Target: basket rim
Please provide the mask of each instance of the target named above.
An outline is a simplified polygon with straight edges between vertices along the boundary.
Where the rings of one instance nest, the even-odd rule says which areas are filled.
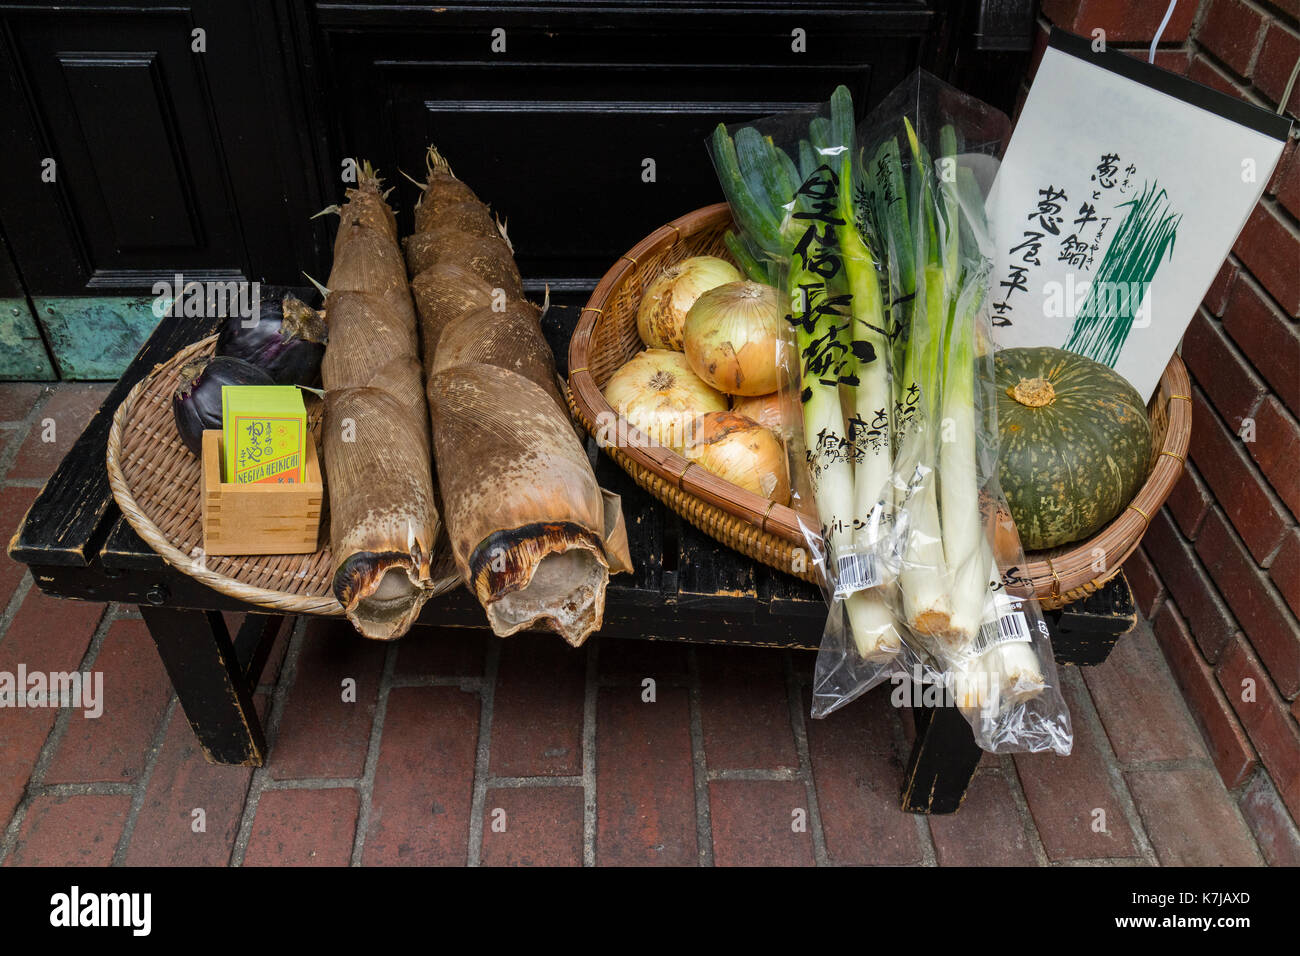
[[[753,523],[761,532],[772,533],[786,541],[803,546],[804,541],[796,512],[787,505],[780,505],[717,477],[669,448],[652,444],[649,437],[611,409],[587,367],[587,352],[594,329],[606,303],[626,273],[648,252],[670,249],[702,226],[712,225],[724,217],[730,219],[729,205],[725,201],[696,209],[654,230],[618,259],[597,284],[581,312],[569,345],[569,387],[587,421],[597,426],[592,435],[603,448],[600,422],[616,418],[619,431],[634,441],[616,446],[628,458],[673,483],[681,490]]]
[[[695,209],[653,230],[616,260],[600,279],[580,313],[569,343],[569,392],[583,422],[605,452],[627,471],[629,461],[649,470],[706,505],[754,524],[760,532],[799,546],[806,544],[796,511],[787,505],[779,505],[712,475],[669,448],[650,444],[649,437],[611,409],[589,370],[589,350],[597,321],[603,316],[604,307],[628,273],[648,252],[665,251],[702,228],[732,219],[728,203],[722,202]],[[1191,419],[1191,386],[1186,368],[1176,351],[1162,374],[1154,400],[1166,402],[1169,421],[1154,464],[1138,492],[1122,512],[1088,538],[1052,555],[1047,551],[1028,552],[1022,576],[1031,581],[1036,594],[1047,607],[1056,607],[1090,594],[1115,576],[1138,546],[1151,521],[1181,476],[1190,439]],[[620,433],[639,439],[637,444],[610,445],[601,438],[599,422],[615,420]],[[1104,555],[1101,572],[1095,571],[1095,552],[1100,547]]]

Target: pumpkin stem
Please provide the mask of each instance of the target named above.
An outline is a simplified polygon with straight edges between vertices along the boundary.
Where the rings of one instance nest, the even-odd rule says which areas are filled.
[[[1045,406],[1051,404],[1055,398],[1055,390],[1050,382],[1042,378],[1021,379],[1018,384],[1008,390],[1008,395],[1022,405],[1033,408]]]

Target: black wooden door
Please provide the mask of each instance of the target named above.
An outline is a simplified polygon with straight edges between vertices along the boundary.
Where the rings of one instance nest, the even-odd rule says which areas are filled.
[[[238,278],[294,281],[316,255],[305,220],[320,191],[294,120],[293,47],[282,45],[275,7],[260,0],[186,0],[161,4],[76,0],[70,4],[3,4],[0,66],[6,93],[0,100],[0,124],[7,134],[0,161],[5,183],[0,215],[26,286],[33,296],[144,291],[180,271],[188,278]]]
[[[717,122],[731,122],[824,101],[837,83],[847,83],[864,110],[932,54],[944,27],[932,4],[919,0],[898,3],[616,2],[525,3],[491,9],[453,2],[437,7],[317,3],[316,28],[329,85],[334,155],[323,163],[337,172],[345,155],[365,155],[396,179],[396,166],[420,178],[425,144],[436,143],[455,169],[508,223],[522,272],[536,289],[587,290],[618,255],[662,222],[721,198],[703,141]],[[403,225],[417,192],[404,182],[397,192]]]

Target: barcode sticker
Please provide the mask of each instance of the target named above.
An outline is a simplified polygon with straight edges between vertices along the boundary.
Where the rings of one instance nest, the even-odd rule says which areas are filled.
[[[999,644],[1018,642],[1031,642],[1032,639],[1025,614],[1021,611],[1002,611],[995,620],[986,622],[981,625],[975,644],[975,653],[982,653]]]
[[[878,586],[882,581],[875,554],[849,551],[838,556],[835,597],[846,597],[855,592]]]

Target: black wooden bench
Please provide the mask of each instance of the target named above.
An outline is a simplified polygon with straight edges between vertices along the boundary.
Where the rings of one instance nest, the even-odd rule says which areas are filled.
[[[105,451],[112,415],[120,401],[143,376],[182,347],[215,331],[215,322],[166,319],[151,336],[37,498],[9,547],[13,558],[30,566],[37,587],[58,597],[138,605],[192,727],[210,762],[261,766],[268,750],[252,701],[253,681],[284,618],[214,591],[168,565],[139,538],[120,515],[106,481]],[[812,650],[820,639],[826,612],[820,593],[808,584],[750,560],[712,540],[654,500],[593,446],[591,455],[601,484],[621,494],[636,573],[611,579],[601,637],[646,638]],[[914,713],[917,734],[901,787],[904,810],[944,814],[958,809],[981,754],[966,723],[953,708],[925,707]],[[1133,626],[1136,612],[1123,574],[1091,598],[1047,615],[1057,660],[1063,664],[1097,664],[1105,659],[1118,637]],[[445,627],[487,627],[483,612],[468,590],[460,589],[427,603],[419,623]],[[548,336],[562,362],[575,303],[559,302],[548,320]],[[228,633],[222,611],[248,612],[236,635]]]

